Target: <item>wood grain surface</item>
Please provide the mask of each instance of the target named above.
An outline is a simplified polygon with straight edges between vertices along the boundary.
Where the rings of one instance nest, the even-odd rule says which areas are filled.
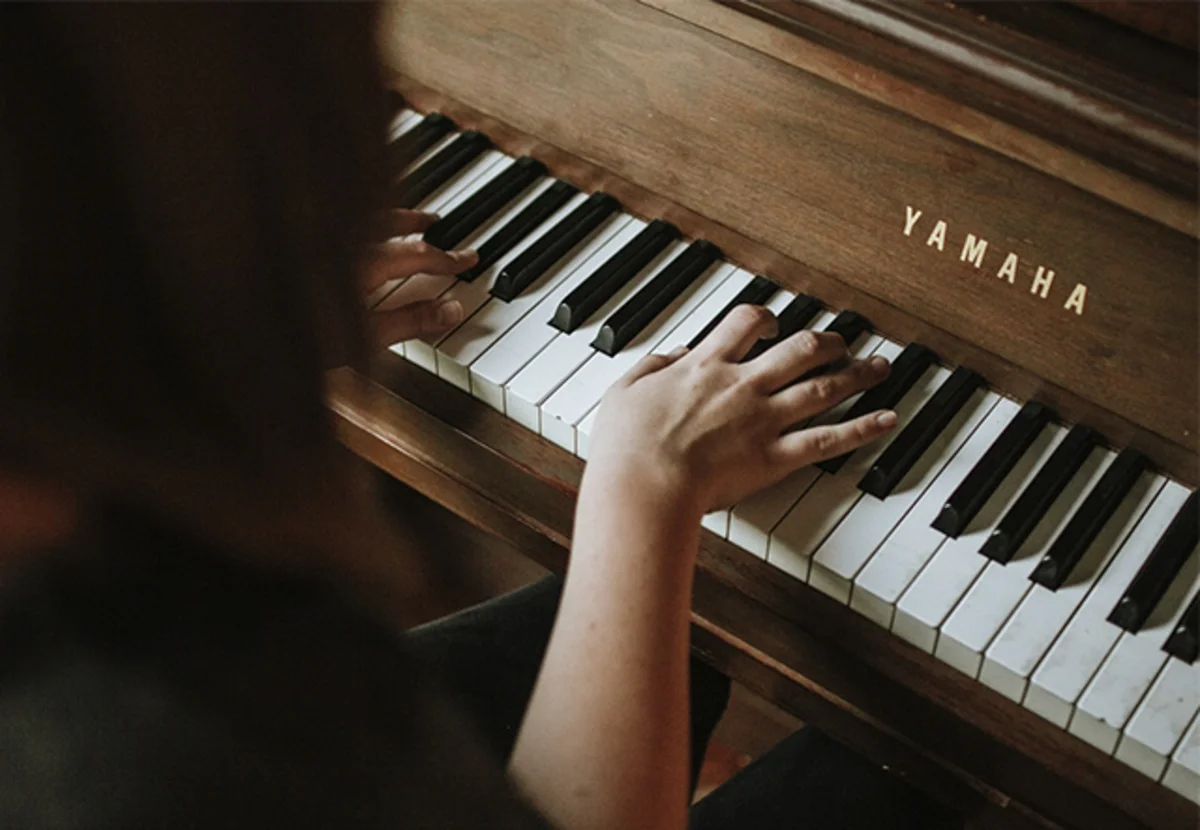
[[[893,307],[1105,409],[1195,454],[1197,409],[1196,239],[830,81],[632,0],[411,0],[392,10],[384,43],[391,65],[419,82],[680,205],[866,297]],[[989,260],[978,270],[959,256],[968,232],[989,240]],[[1038,265],[1057,274],[1048,300],[1030,293]],[[1077,282],[1088,286],[1086,312],[1081,317],[1062,307]],[[995,275],[1008,252],[1019,255],[1020,272],[1012,285]],[[937,220],[947,222],[945,250],[926,244]],[[907,207],[922,211],[923,222],[910,237],[903,234]]]

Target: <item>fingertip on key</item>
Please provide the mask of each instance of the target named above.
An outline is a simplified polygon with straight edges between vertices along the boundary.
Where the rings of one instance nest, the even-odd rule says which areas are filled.
[[[897,416],[895,412],[890,410],[886,410],[877,414],[875,419],[877,424],[881,427],[886,428],[892,428],[897,422]]]

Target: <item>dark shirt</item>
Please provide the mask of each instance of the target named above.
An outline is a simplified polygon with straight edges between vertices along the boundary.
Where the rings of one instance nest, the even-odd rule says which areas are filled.
[[[310,582],[256,572],[161,531],[146,531],[118,555],[62,556],[47,560],[0,591],[0,827],[7,828],[330,828],[521,828],[545,826],[514,795],[498,763],[417,670],[399,635]]]

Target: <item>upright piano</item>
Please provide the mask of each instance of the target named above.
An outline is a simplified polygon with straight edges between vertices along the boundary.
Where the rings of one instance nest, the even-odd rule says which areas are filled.
[[[639,356],[694,343],[737,302],[767,304],[786,333],[805,327],[841,331],[855,354],[885,354],[895,367],[884,387],[821,416],[831,422],[870,405],[894,406],[902,422],[890,440],[796,475],[706,520],[693,603],[694,649],[732,676],[967,814],[979,825],[1083,828],[1194,828],[1200,799],[1200,664],[1196,664],[1200,565],[1197,550],[1197,6],[1166,3],[1011,3],[821,0],[412,0],[387,9],[382,36],[397,108],[389,143],[396,205],[419,206],[443,217],[424,237],[434,245],[479,248],[482,263],[460,279],[417,276],[371,298],[383,306],[414,297],[457,297],[468,316],[446,337],[397,345],[369,379],[343,368],[329,376],[329,398],[344,443],[374,464],[554,569],[565,568],[573,505],[600,396]]]

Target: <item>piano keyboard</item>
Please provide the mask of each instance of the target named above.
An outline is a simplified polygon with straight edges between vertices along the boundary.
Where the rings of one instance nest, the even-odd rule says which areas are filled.
[[[855,356],[884,355],[894,368],[882,386],[844,403],[815,420],[830,423],[882,405],[896,409],[900,423],[889,438],[840,459],[798,471],[740,504],[705,517],[706,528],[860,613],[896,635],[1164,785],[1200,804],[1200,668],[1197,664],[1200,567],[1196,494],[1149,469],[1146,459],[1131,450],[1109,451],[1091,429],[1060,427],[1040,403],[1020,404],[993,392],[974,371],[942,367],[925,347],[890,342],[852,312],[835,313],[731,264],[707,241],[686,241],[672,224],[629,216],[610,195],[584,193],[549,176],[539,162],[505,156],[478,133],[462,132],[445,116],[402,110],[393,123],[389,156],[401,180],[396,203],[438,213],[442,217],[424,236],[436,244],[479,249],[481,262],[461,279],[421,275],[383,287],[369,302],[384,309],[415,299],[454,298],[464,305],[464,322],[443,337],[398,344],[393,350],[565,449],[585,459],[599,402],[606,389],[644,355],[696,343],[738,302],[763,303],[780,318],[781,336],[803,327],[840,331]]]

